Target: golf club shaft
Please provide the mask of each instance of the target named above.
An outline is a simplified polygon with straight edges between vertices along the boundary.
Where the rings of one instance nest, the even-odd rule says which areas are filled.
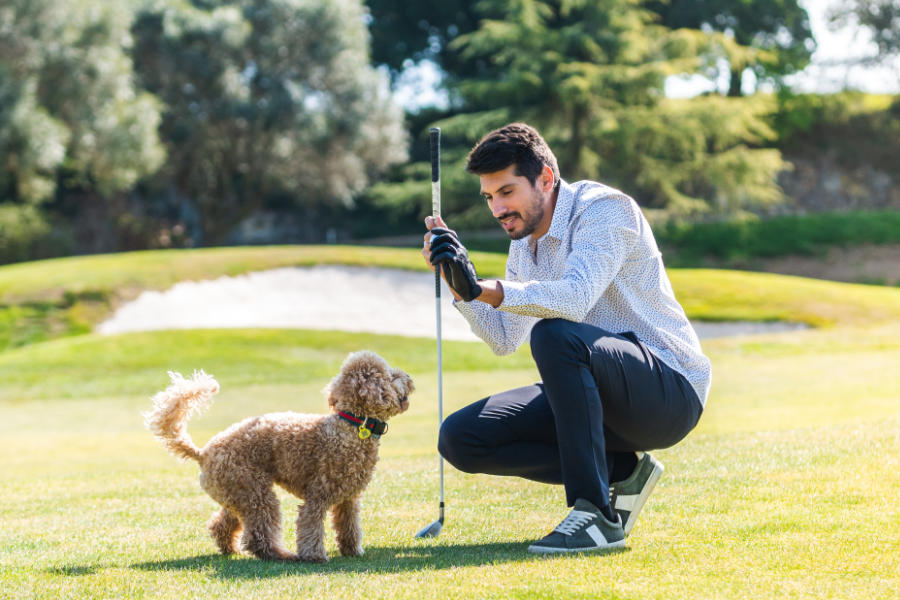
[[[441,307],[441,282],[440,267],[435,269],[436,326],[437,354],[437,375],[439,432],[443,421],[442,398],[442,330]],[[432,211],[435,222],[440,216],[440,128],[430,128],[430,143],[432,170]],[[439,454],[439,470],[440,488],[439,507],[440,511],[439,520],[443,524],[445,503],[444,492],[444,465],[443,458]]]

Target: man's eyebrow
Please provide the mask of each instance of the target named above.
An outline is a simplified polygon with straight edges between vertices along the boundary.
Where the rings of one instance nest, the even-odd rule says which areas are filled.
[[[498,192],[498,193],[511,186],[515,186],[515,183],[511,182],[502,186],[495,191]],[[481,195],[486,198],[490,196],[491,194],[482,190]]]

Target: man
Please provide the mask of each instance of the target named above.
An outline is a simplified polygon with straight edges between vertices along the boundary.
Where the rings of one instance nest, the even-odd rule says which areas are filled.
[[[528,338],[542,383],[494,394],[447,417],[439,434],[439,452],[461,471],[515,476],[564,486],[570,513],[550,534],[528,547],[530,552],[549,553],[620,548],[664,468],[646,450],[672,446],[694,429],[705,404],[711,380],[710,365],[680,304],[676,301],[651,229],[634,201],[619,191],[589,180],[570,185],[560,179],[555,156],[535,128],[516,122],[486,135],[469,154],[466,170],[480,176],[482,197],[511,240],[504,280],[479,279],[459,236],[440,219],[427,218],[423,254],[432,268],[439,267],[454,296],[454,304],[473,329],[499,355],[511,353]]]

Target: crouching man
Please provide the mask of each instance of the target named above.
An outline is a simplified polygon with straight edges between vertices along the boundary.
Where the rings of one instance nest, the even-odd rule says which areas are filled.
[[[537,130],[517,122],[487,134],[468,155],[467,170],[478,175],[486,205],[511,239],[505,279],[480,279],[459,236],[440,219],[427,218],[423,255],[431,268],[438,268],[455,296],[455,306],[474,330],[498,355],[510,354],[530,336],[531,351],[542,381],[534,385],[502,391],[463,408],[446,419],[439,435],[439,451],[446,460],[464,472],[523,477],[534,481],[563,485],[570,512],[552,532],[529,547],[530,552],[547,553],[598,550],[621,547],[664,468],[648,451],[679,443],[696,425],[704,407],[711,381],[710,363],[672,289],[651,229],[633,199],[617,190],[589,180],[570,184],[560,179],[556,158]]]

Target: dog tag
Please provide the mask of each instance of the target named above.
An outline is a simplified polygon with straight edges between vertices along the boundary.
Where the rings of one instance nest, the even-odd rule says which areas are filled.
[[[363,440],[368,439],[371,435],[371,430],[367,429],[363,423],[358,429],[358,437]]]

